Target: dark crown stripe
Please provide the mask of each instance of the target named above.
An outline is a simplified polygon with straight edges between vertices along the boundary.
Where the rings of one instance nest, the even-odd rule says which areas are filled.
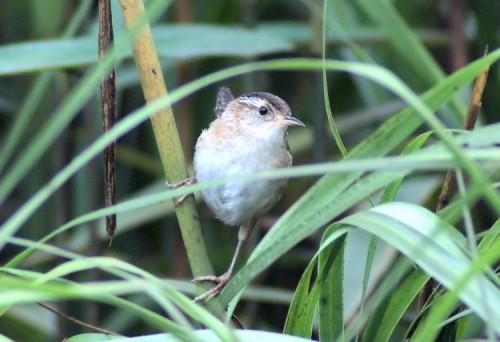
[[[245,94],[240,96],[240,97],[245,98],[262,98],[266,100],[272,105],[279,111],[283,108],[283,102],[285,102],[278,97],[272,94],[265,92],[253,92],[251,93]]]

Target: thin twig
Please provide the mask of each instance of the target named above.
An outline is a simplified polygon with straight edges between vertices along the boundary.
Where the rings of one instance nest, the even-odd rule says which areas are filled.
[[[122,336],[124,337],[126,336],[101,328],[97,327],[82,321],[58,311],[55,309],[42,303],[38,302],[37,303],[38,305],[53,313],[70,321],[81,326],[85,327],[98,332],[110,335],[118,336]]]
[[[489,67],[480,73],[476,80],[472,93],[471,98],[466,116],[464,120],[463,129],[466,130],[472,130],[474,127],[478,117],[481,106],[481,100],[484,90],[489,70]],[[454,171],[449,171],[446,176],[444,181],[442,190],[438,198],[438,203],[436,209],[436,214],[447,206],[456,192],[456,175]],[[431,278],[425,285],[420,293],[417,306],[417,313],[422,311],[426,303],[431,297],[436,285],[435,281]],[[486,47],[484,55],[487,55],[488,51],[488,47]]]
[[[103,131],[106,134],[115,123],[117,110],[116,105],[116,93],[115,70],[114,67],[109,73],[102,78],[100,87]],[[109,48],[113,43],[114,37],[113,32],[111,6],[110,0],[99,0],[98,4],[99,10],[99,27],[98,50],[100,61]],[[116,143],[115,141],[104,149],[104,170],[105,176],[104,180],[105,190],[105,206],[108,207],[115,204],[116,181]],[[110,245],[116,229],[116,214],[106,216],[106,231],[110,238]]]
[[[463,129],[466,130],[472,130],[474,127],[480,111],[481,105],[481,100],[488,74],[490,68],[488,68],[481,73],[480,73],[475,83],[467,113],[464,120]],[[449,171],[445,179],[442,191],[438,199],[438,204],[436,209],[436,213],[440,211],[448,205],[451,198],[456,192],[456,177],[454,171]],[[488,51],[488,47],[485,48],[485,56]]]

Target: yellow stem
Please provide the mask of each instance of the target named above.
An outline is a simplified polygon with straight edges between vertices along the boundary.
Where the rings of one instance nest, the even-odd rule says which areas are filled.
[[[141,27],[133,42],[133,53],[140,76],[141,83],[146,101],[148,103],[166,95],[167,91],[150,28],[145,16],[145,8],[142,0],[120,0],[122,11],[127,28],[132,32],[137,24],[143,22]],[[169,183],[174,183],[187,178],[188,174],[183,152],[172,110],[170,106],[154,114],[151,118],[154,133],[165,173]],[[194,197],[189,195],[183,203],[176,208],[176,212],[192,272],[194,277],[213,274],[213,269],[209,260],[204,239],[198,218]]]

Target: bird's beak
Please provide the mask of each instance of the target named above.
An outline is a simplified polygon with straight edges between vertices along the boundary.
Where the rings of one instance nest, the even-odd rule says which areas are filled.
[[[283,124],[287,125],[288,126],[296,126],[305,127],[305,124],[298,119],[292,116],[288,115],[283,120]]]

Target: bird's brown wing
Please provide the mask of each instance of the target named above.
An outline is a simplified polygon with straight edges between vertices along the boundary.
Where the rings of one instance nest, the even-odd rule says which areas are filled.
[[[234,97],[230,89],[226,87],[222,87],[217,94],[216,105],[214,110],[217,117],[219,118],[225,110],[228,104],[233,100],[234,100]]]

